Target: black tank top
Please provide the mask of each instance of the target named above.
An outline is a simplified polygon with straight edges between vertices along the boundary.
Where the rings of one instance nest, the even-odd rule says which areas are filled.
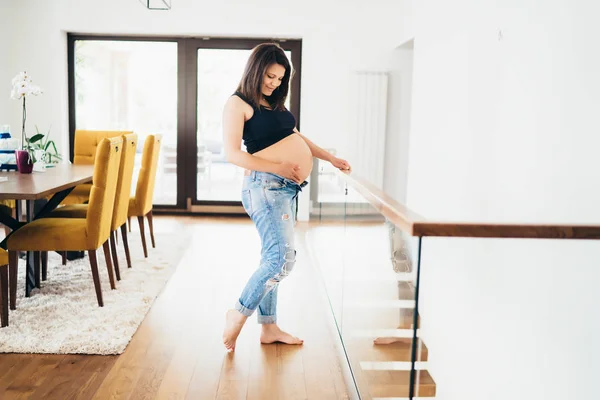
[[[254,112],[252,117],[244,123],[243,136],[243,141],[248,153],[252,154],[264,149],[278,142],[293,133],[296,125],[295,119],[292,113],[286,110],[282,111],[269,109],[264,106],[255,107],[244,95],[239,92],[233,93],[252,107]]]

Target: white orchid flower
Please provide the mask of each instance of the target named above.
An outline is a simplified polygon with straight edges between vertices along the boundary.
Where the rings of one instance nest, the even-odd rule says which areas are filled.
[[[16,99],[20,99],[27,96],[32,95],[39,95],[43,93],[40,87],[32,84],[32,81],[25,71],[18,73],[12,80],[13,87],[11,93],[11,98]]]
[[[25,71],[23,71],[16,75],[12,80],[12,85],[14,86],[19,82],[23,81],[27,79],[27,75]]]
[[[35,89],[33,93],[34,95],[38,95],[43,94],[43,93],[42,89],[38,86],[36,84]]]

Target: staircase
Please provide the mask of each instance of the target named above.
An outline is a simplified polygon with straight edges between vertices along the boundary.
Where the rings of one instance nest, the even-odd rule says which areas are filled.
[[[413,279],[415,274],[393,271],[389,256],[389,247],[382,223],[364,224],[359,227],[339,226],[328,222],[321,226],[312,227],[306,234],[307,247],[311,253],[311,261],[323,276],[327,293],[357,390],[361,399],[396,400],[409,399],[413,327],[414,294]],[[434,398],[436,393],[436,384],[427,370],[428,349],[420,339],[417,346],[415,398]]]
[[[344,345],[363,399],[404,399],[409,397],[413,326],[414,293],[410,281],[397,281],[398,297],[392,301],[384,290],[376,290],[373,285],[368,288],[363,287],[360,296],[347,288],[343,296],[360,297],[362,304],[349,304],[344,313],[343,326]],[[435,383],[427,370],[428,350],[425,344],[419,340],[416,367],[419,372],[417,377],[418,387],[416,391],[417,398],[435,398],[436,388]],[[362,386],[367,390],[360,390]]]

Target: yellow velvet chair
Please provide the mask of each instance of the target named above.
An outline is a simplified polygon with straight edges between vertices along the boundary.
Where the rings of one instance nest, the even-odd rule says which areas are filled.
[[[147,217],[148,221],[152,245],[154,249],[155,243],[153,228],[152,212],[154,189],[160,148],[162,135],[149,135],[145,140],[142,158],[142,165],[139,173],[136,187],[135,196],[130,199],[128,211],[129,228],[131,229],[131,225],[130,218],[135,216],[138,220],[139,224],[144,254],[147,259],[148,256],[144,230],[144,217]]]
[[[99,278],[96,251],[100,246],[104,246],[105,255],[108,254],[108,241],[111,230],[111,225],[123,139],[119,138],[105,138],[98,146],[94,167],[93,184],[91,189],[87,215],[85,219],[81,218],[42,218],[29,223],[17,230],[8,238],[10,285],[10,309],[16,309],[16,299],[18,267],[18,251],[32,251],[36,252],[59,251],[88,251],[97,299],[99,306],[103,306],[101,286]],[[107,268],[112,290],[115,287],[114,279],[110,257],[106,257]]]
[[[126,134],[131,134],[131,131],[112,131],[90,130],[76,130],[74,140],[74,153],[73,164],[78,165],[93,165],[96,157],[96,150],[100,142],[105,138],[119,137]],[[89,201],[90,188],[92,184],[83,184],[75,187],[71,193],[61,202],[62,205],[81,204]]]
[[[4,327],[8,326],[9,322],[8,317],[9,308],[8,289],[8,253],[4,249],[0,248],[0,326]]]
[[[0,200],[0,206],[3,206],[8,208],[11,209],[15,208],[16,204],[16,201],[14,200]]]
[[[116,240],[117,231],[120,227],[128,266],[131,269],[131,261],[128,244],[126,228],[130,195],[137,144],[137,134],[128,134],[123,136],[123,144],[116,191],[115,201],[111,226],[110,242],[114,268],[117,280],[120,280],[120,272],[116,248]],[[53,218],[86,218],[88,209],[88,204],[75,204],[58,208],[49,214],[48,217]]]

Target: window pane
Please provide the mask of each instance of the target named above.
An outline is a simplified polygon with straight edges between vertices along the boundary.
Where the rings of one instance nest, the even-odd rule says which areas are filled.
[[[240,193],[243,175],[243,169],[225,161],[223,148],[222,115],[224,105],[228,98],[234,93],[241,78],[251,50],[223,49],[198,49],[197,138],[198,147],[197,180],[197,200],[226,201],[240,201]],[[286,108],[290,108],[291,89],[286,102]],[[286,50],[286,54],[291,63],[291,52]]]
[[[168,42],[81,40],[75,42],[75,85],[76,107],[76,128],[94,130],[130,130],[137,134],[139,142],[136,157],[132,189],[134,193],[141,162],[141,157],[145,138],[150,134],[162,134],[163,140],[156,179],[154,204],[176,204],[177,194],[177,97],[177,44]]]

